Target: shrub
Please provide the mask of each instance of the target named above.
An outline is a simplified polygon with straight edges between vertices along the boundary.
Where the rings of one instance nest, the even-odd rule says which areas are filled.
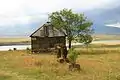
[[[10,51],[12,51],[12,49],[7,50]]]
[[[31,51],[29,47],[27,47],[26,50],[27,53],[30,54],[31,54]]]
[[[71,48],[70,50],[69,48],[68,54],[68,58],[71,64],[72,63],[76,63],[76,60],[78,56],[78,54],[76,50],[73,49],[75,48]]]
[[[27,46],[26,50],[30,50],[29,46],[28,48]]]
[[[17,50],[17,48],[13,48],[13,50]]]

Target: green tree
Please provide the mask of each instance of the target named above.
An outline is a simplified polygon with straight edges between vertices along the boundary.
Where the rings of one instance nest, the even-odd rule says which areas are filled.
[[[56,28],[63,32],[63,33],[67,35],[68,42],[69,44],[69,48],[71,48],[71,44],[72,40],[76,40],[82,43],[87,43],[91,42],[92,39],[91,39],[90,35],[92,31],[92,28],[91,25],[94,24],[83,15],[85,14],[81,14],[75,13],[70,9],[62,9],[64,10],[57,11],[50,14],[49,17],[51,24]]]

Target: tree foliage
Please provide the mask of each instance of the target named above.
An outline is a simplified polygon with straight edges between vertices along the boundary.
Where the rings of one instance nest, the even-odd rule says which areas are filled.
[[[67,37],[69,44],[69,48],[71,48],[71,42],[72,40],[76,40],[83,43],[90,43],[92,40],[92,38],[90,34],[91,34],[92,30],[91,26],[93,23],[89,20],[85,16],[84,14],[79,14],[75,13],[70,9],[62,9],[64,10],[54,12],[49,15],[49,17],[50,21],[53,26],[61,31],[65,34],[67,35]]]

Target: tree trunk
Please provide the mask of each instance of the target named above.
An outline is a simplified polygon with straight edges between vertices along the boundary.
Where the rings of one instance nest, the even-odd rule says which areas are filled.
[[[71,47],[71,41],[73,40],[69,40],[69,50]]]

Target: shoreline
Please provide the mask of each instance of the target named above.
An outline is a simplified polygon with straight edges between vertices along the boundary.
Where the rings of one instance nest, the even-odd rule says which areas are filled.
[[[18,50],[25,50],[27,48],[31,48],[31,46],[30,42],[13,42],[15,43],[11,42],[13,43],[3,43],[1,44],[0,42],[0,51],[7,51],[11,49],[12,51],[14,47],[15,48]],[[113,45],[117,45],[120,46],[120,40],[110,40],[108,41],[94,41],[91,43],[89,44],[96,45],[104,45],[102,46],[106,45],[109,46]],[[82,43],[72,43],[72,46],[77,46],[84,45]],[[65,45],[68,46],[68,44]]]
[[[102,40],[96,41],[96,40],[91,43],[89,44],[99,44],[112,45],[120,44],[120,40]],[[0,45],[1,46],[5,46],[18,45],[31,45],[31,42],[30,41],[26,41],[24,42],[4,42],[6,43],[1,42]],[[72,43],[72,45],[80,45],[84,43],[80,43],[76,42],[77,43]],[[67,43],[66,45],[68,45]]]

